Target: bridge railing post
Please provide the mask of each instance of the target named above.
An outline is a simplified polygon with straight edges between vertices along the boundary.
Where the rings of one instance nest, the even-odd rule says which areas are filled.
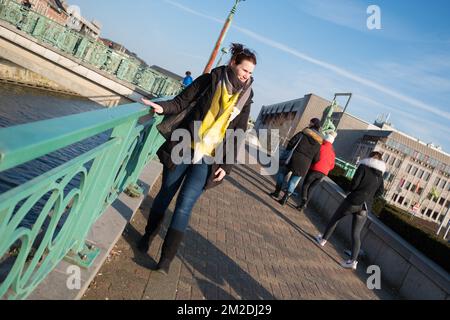
[[[115,128],[111,135],[111,140],[115,140],[118,142],[112,147],[106,151],[103,157],[95,159],[92,167],[99,171],[91,173],[96,177],[87,190],[80,206],[81,215],[77,226],[74,232],[74,239],[76,239],[76,244],[73,248],[73,252],[77,253],[83,250],[84,246],[84,241],[90,228],[86,228],[86,226],[91,226],[100,216],[108,205],[113,202],[120,192],[116,180],[121,173],[128,160],[130,148],[133,148],[133,142],[135,138],[133,135],[137,122],[138,119],[125,123]]]
[[[137,126],[138,119],[148,114],[148,109],[137,104],[105,110],[95,111],[8,128],[0,129],[0,171],[4,171],[41,156],[112,129],[109,139],[87,152],[27,182],[0,195],[0,270],[4,273],[6,267],[6,278],[2,278],[0,285],[0,297],[6,296],[10,299],[25,299],[36,287],[58,264],[70,252],[69,256],[84,256],[85,240],[92,225],[123,190],[123,181],[127,181],[139,174],[148,155],[155,152],[152,143],[155,132],[150,129],[150,134],[144,142],[140,139],[145,126]],[[38,214],[27,225],[23,225],[30,212],[36,209]]]

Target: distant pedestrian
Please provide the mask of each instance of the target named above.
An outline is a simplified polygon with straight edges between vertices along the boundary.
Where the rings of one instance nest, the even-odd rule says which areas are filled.
[[[320,149],[323,142],[323,138],[320,133],[320,120],[316,118],[310,120],[309,127],[298,133],[288,142],[287,150],[291,151],[292,155],[286,164],[280,164],[280,169],[277,178],[276,187],[274,192],[269,195],[275,198],[279,198],[283,184],[288,174],[292,172],[288,185],[288,188],[280,202],[280,204],[285,205],[294,192],[299,183],[306,175],[312,163],[314,163],[320,160]]]
[[[255,54],[240,44],[232,44],[232,57],[228,65],[219,67],[199,77],[172,100],[156,103],[143,99],[143,103],[151,107],[157,113],[167,116],[158,127],[159,132],[165,136],[170,136],[177,131],[190,132],[191,140],[189,144],[194,154],[188,163],[174,164],[174,153],[178,156],[180,152],[176,147],[178,143],[168,139],[164,145],[158,150],[159,159],[163,165],[162,184],[161,188],[152,204],[145,233],[138,243],[139,250],[147,253],[151,241],[159,233],[167,208],[179,190],[174,212],[161,250],[161,256],[156,270],[167,275],[171,263],[175,256],[185,234],[195,204],[204,191],[220,184],[226,176],[230,174],[233,166],[226,158],[233,156],[234,164],[237,163],[237,153],[229,145],[233,143],[233,139],[226,139],[227,130],[239,130],[246,131],[252,102],[253,92],[252,88],[253,80],[252,74],[257,62]],[[217,158],[221,155],[219,147],[223,151],[223,161]],[[195,125],[200,123],[200,129]]]
[[[23,24],[25,24],[30,10],[31,10],[32,6],[31,2],[28,0],[23,0],[21,3],[22,9],[21,11],[22,15],[16,27],[18,28],[16,29],[22,30]]]
[[[312,165],[304,181],[300,192],[301,198],[301,202],[297,209],[302,210],[306,208],[311,192],[311,190],[327,176],[328,176],[329,172],[334,169],[335,165],[335,160],[336,156],[334,151],[333,144],[335,140],[335,134],[327,134],[321,147],[320,152],[320,160]]]
[[[32,8],[32,5],[30,1],[28,0],[23,0],[22,2],[22,6],[26,9],[28,10]]]
[[[352,227],[352,254],[350,260],[345,261],[341,264],[344,268],[356,270],[358,262],[357,260],[359,255],[361,244],[360,235],[367,218],[368,212],[368,208],[371,208],[374,197],[383,195],[384,191],[383,175],[386,170],[386,164],[382,160],[382,154],[379,152],[372,152],[369,158],[361,161],[359,166],[352,181],[349,194],[338,208],[326,228],[323,236],[319,234],[315,239],[321,247],[325,246],[341,219],[351,214],[353,218]]]
[[[193,80],[192,75],[191,77],[191,73],[192,72],[188,71],[185,73],[185,77],[182,82],[185,87],[186,87],[192,84]]]

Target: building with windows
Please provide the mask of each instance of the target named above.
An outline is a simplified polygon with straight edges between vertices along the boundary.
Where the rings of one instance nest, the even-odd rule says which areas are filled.
[[[314,94],[308,94],[302,98],[268,106],[263,106],[255,123],[255,130],[259,130],[263,129],[270,130],[279,130],[279,138],[280,144],[284,146],[296,133],[302,130],[309,125],[310,120],[313,118],[322,118],[324,110],[331,104],[331,102]]]
[[[308,126],[310,119],[315,118],[322,119],[325,110],[332,102],[313,94],[307,94],[303,98],[267,106],[263,106],[257,119],[255,125],[255,130],[266,129],[279,129],[279,134],[280,144],[284,146],[295,134]],[[368,130],[381,130],[376,126],[347,113],[342,113],[342,108],[338,106],[338,110],[332,115],[332,120],[338,130],[338,135],[335,141],[334,145],[337,157],[347,162],[351,162],[355,144],[364,136],[364,132]]]
[[[384,155],[383,159],[387,165],[387,171],[384,177],[386,190],[385,198],[388,202],[405,210],[416,216],[441,224],[447,225],[450,218],[450,155],[431,144],[427,144],[385,125],[384,129],[367,131],[356,145],[352,161],[356,163],[361,159],[367,157],[371,151],[381,151]]]
[[[102,26],[99,22],[95,20],[91,22],[84,18],[81,14],[80,9],[76,6],[69,6],[67,10],[68,14],[68,18],[66,20],[65,24],[70,28],[84,35],[86,35],[94,39],[99,39],[100,34]]]
[[[447,225],[450,219],[450,155],[444,152],[432,144],[427,144],[396,130],[382,119],[372,124],[339,110],[332,115],[333,122],[337,128],[338,135],[334,145],[338,158],[356,165],[361,159],[365,158],[373,151],[379,151],[383,153],[387,166],[387,171],[384,177],[386,193],[385,198],[389,203],[399,207],[423,219]],[[308,94],[299,99],[262,107],[255,125],[255,130],[266,129],[279,129],[280,144],[285,145],[293,135],[307,126],[310,119],[314,117],[321,118],[325,109],[330,105],[330,101],[312,94]]]
[[[32,10],[57,22],[63,25],[65,25],[69,15],[67,11],[67,5],[65,1],[57,0],[30,0]]]

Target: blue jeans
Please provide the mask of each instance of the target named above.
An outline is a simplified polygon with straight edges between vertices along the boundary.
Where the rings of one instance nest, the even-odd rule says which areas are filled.
[[[188,226],[192,210],[196,202],[203,192],[210,170],[211,166],[203,162],[196,164],[178,164],[174,170],[170,170],[164,167],[163,172],[162,185],[160,190],[153,203],[150,215],[163,215],[166,211],[177,191],[182,187],[178,196],[174,213],[169,227],[184,232]]]
[[[300,181],[301,181],[302,177],[293,175],[292,174],[288,183],[288,192],[290,195],[293,194]],[[283,186],[285,179],[289,172],[289,169],[286,167],[281,167],[277,175],[277,186],[280,186],[280,188]]]

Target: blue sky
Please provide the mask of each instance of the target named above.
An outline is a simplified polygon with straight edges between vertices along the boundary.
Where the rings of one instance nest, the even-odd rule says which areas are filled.
[[[352,114],[372,123],[380,113],[391,113],[391,121],[395,127],[426,142],[434,142],[450,153],[450,21],[448,15],[450,11],[450,1],[442,0],[420,1],[358,0],[248,0],[241,3],[224,45],[228,45],[232,42],[240,42],[257,51],[259,60],[255,73],[255,95],[252,116],[255,120],[261,106],[302,97],[310,92],[331,100],[336,92],[351,92],[355,95],[348,110]],[[187,70],[192,70],[194,77],[200,75],[208,59],[226,17],[233,4],[234,0],[95,0],[69,0],[70,4],[78,5],[86,18],[99,20],[103,24],[102,36],[112,39],[123,44],[150,64],[157,64],[181,75]],[[377,4],[381,10],[382,30],[369,30],[366,25],[368,5]]]

